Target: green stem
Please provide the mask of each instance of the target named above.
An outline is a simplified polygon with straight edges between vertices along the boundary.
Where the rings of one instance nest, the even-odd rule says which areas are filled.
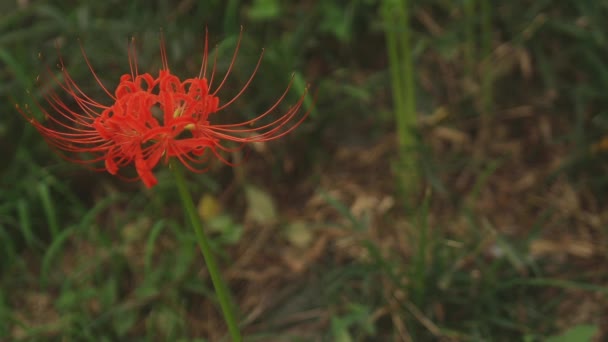
[[[395,109],[397,134],[399,141],[399,165],[401,170],[398,181],[400,187],[404,190],[406,195],[416,193],[416,188],[419,183],[418,178],[418,168],[416,155],[417,151],[416,120],[415,84],[412,46],[410,41],[411,33],[410,21],[411,11],[409,0],[384,0],[382,6],[384,22],[391,79],[392,93]]]
[[[188,217],[196,235],[198,244],[202,253],[218,298],[231,338],[232,342],[238,342],[242,341],[241,336],[230,298],[230,293],[222,278],[216,262],[208,239],[204,233],[201,222],[190,193],[189,193],[182,169],[178,162],[171,160],[170,167],[175,177],[180,197],[185,208]]]

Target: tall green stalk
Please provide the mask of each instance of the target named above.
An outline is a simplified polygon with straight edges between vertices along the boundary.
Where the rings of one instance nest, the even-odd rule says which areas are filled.
[[[195,232],[199,247],[202,253],[218,298],[231,338],[232,342],[240,342],[242,339],[228,289],[223,280],[215,259],[208,239],[203,230],[202,225],[190,193],[189,193],[185,179],[181,167],[182,167],[178,162],[170,161],[170,167],[175,177],[180,197],[183,204],[189,220]]]
[[[384,21],[388,55],[391,77],[391,82],[399,143],[400,163],[402,173],[400,181],[402,186],[408,191],[413,190],[417,184],[418,177],[415,151],[417,140],[415,132],[416,120],[415,86],[412,50],[410,43],[410,16],[408,0],[384,0],[382,11]]]

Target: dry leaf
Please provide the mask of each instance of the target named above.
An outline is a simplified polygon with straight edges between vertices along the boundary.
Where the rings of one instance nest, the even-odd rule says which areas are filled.
[[[262,225],[275,223],[277,219],[277,213],[275,204],[273,198],[266,192],[254,186],[247,186],[245,191],[248,207],[246,215],[247,219]]]
[[[215,197],[209,194],[205,194],[199,201],[197,209],[198,209],[198,213],[202,220],[208,221],[214,218],[219,215],[221,211],[221,207],[219,203]]]
[[[313,238],[313,234],[311,229],[309,225],[302,221],[295,221],[285,227],[285,236],[288,241],[293,245],[300,248],[304,248],[309,246]]]

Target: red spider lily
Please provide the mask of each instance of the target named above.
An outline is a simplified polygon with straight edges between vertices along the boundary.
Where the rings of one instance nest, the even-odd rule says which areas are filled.
[[[170,72],[163,38],[160,45],[162,67],[156,78],[149,73],[139,74],[134,49],[130,44],[129,51],[130,74],[123,75],[113,93],[104,86],[95,72],[81,46],[82,54],[96,82],[111,100],[111,105],[104,105],[86,95],[70,76],[60,59],[62,81],[51,73],[53,78],[64,92],[71,97],[76,106],[68,106],[55,92],[45,96],[50,109],[37,105],[51,125],[46,125],[33,117],[27,108],[16,107],[19,111],[63,157],[71,161],[83,164],[105,163],[103,168],[92,168],[106,171],[117,176],[120,169],[133,164],[140,180],[149,188],[158,183],[152,171],[161,159],[166,163],[173,156],[193,172],[204,172],[208,155],[212,155],[228,165],[233,165],[222,156],[222,152],[231,152],[236,147],[229,148],[227,143],[237,144],[236,148],[240,148],[249,143],[270,141],[286,135],[298,126],[307,116],[309,112],[298,115],[308,90],[284,113],[270,122],[254,127],[261,120],[271,115],[285,98],[291,86],[291,82],[276,102],[265,112],[250,120],[233,124],[212,124],[209,118],[223,111],[245,92],[256,74],[263,56],[263,50],[249,79],[235,96],[225,103],[220,103],[218,93],[224,85],[236,59],[241,40],[240,36],[226,74],[216,88],[212,90],[215,73],[215,59],[207,80],[208,52],[208,37],[206,32],[201,69],[198,76],[183,81]],[[83,153],[90,154],[93,158],[82,158]],[[159,109],[162,113],[162,118],[154,115]]]

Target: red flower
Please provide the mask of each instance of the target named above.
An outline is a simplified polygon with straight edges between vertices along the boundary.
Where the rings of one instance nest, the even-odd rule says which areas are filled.
[[[160,44],[162,68],[156,77],[148,73],[139,74],[134,50],[130,46],[129,61],[131,72],[122,76],[114,92],[110,92],[101,82],[83,51],[83,56],[97,83],[111,100],[111,105],[104,105],[85,94],[73,80],[61,62],[63,81],[53,77],[63,91],[75,102],[75,106],[68,106],[55,92],[45,96],[50,109],[40,108],[51,125],[46,125],[34,118],[27,108],[16,107],[19,111],[64,158],[78,163],[95,165],[103,161],[105,167],[93,169],[106,171],[117,176],[120,169],[133,164],[140,180],[149,188],[158,183],[152,171],[162,158],[165,163],[173,156],[193,172],[204,172],[208,154],[212,154],[225,163],[231,165],[220,153],[232,151],[225,143],[236,142],[239,149],[248,143],[268,141],[282,137],[297,127],[307,116],[309,112],[299,115],[307,90],[290,109],[275,119],[258,127],[253,126],[272,114],[285,98],[291,86],[291,81],[285,91],[267,111],[253,119],[235,124],[212,124],[210,118],[226,109],[248,88],[260,65],[262,53],[251,76],[236,96],[222,104],[218,95],[234,64],[240,44],[240,36],[227,73],[215,90],[210,90],[215,74],[215,62],[212,69],[209,81],[206,76],[208,57],[207,33],[200,75],[182,81],[170,72],[163,39]],[[90,154],[93,158],[82,158],[83,153]]]

